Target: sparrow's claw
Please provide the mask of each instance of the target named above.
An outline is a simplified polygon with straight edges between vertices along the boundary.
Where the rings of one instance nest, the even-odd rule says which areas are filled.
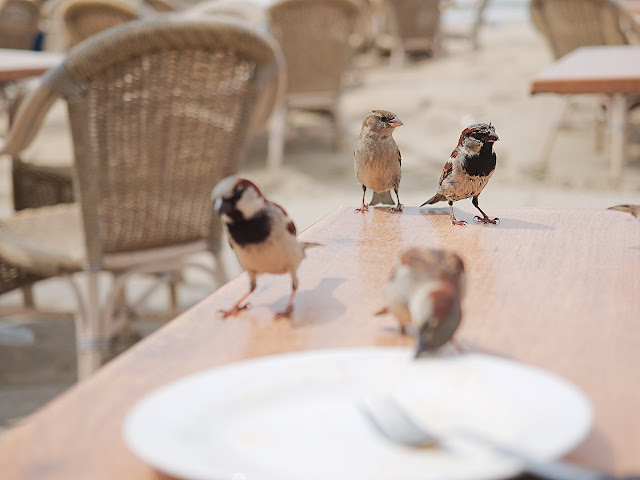
[[[463,220],[460,220],[452,219],[452,225],[458,225],[462,226],[467,225],[467,222]]]
[[[354,210],[357,213],[363,213],[368,211],[368,208],[369,206],[365,204],[364,203],[361,207]]]
[[[482,217],[478,216],[475,216],[474,219],[477,222],[485,224],[489,223],[494,224],[499,224],[500,221],[499,218],[494,218],[492,219],[487,216]]]
[[[293,305],[289,304],[286,309],[280,312],[277,312],[274,317],[274,320],[278,320],[282,318],[291,318],[291,314],[293,313]]]
[[[242,305],[237,304],[232,308],[228,310],[221,309],[217,311],[220,315],[221,313],[224,320],[230,316],[234,316],[240,312],[249,308],[250,304],[249,302],[246,303]]]
[[[403,211],[403,205],[401,204],[399,204],[394,207],[390,208],[390,212],[392,213],[401,212]]]

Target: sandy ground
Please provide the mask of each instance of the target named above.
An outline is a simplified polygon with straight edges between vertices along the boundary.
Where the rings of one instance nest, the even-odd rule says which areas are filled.
[[[359,205],[361,190],[354,177],[352,153],[363,119],[370,109],[389,109],[405,122],[394,134],[403,156],[402,203],[416,206],[434,194],[441,171],[463,128],[476,121],[492,122],[501,140],[494,145],[499,160],[496,172],[480,198],[480,204],[490,216],[492,207],[509,206],[603,208],[620,203],[640,203],[640,157],[631,150],[622,180],[615,182],[608,177],[608,149],[595,150],[595,138],[598,98],[589,96],[577,98],[554,144],[549,174],[542,180],[533,173],[552,112],[559,102],[554,95],[529,96],[530,78],[553,61],[542,39],[527,22],[488,25],[481,34],[482,50],[473,52],[465,41],[445,41],[445,53],[438,58],[409,61],[401,70],[390,70],[387,58],[367,54],[357,57],[355,73],[343,97],[345,128],[343,145],[337,152],[331,149],[330,129],[324,118],[298,114],[292,118],[284,165],[276,175],[265,171],[266,134],[255,135],[241,174],[257,182],[268,197],[284,206],[302,230],[340,205]],[[8,427],[74,383],[74,345],[72,316],[63,313],[53,317],[14,315],[0,319],[0,428]],[[72,156],[63,104],[55,106],[29,155],[35,161],[67,163]],[[75,307],[72,295],[64,281],[53,279],[38,283],[35,289],[38,306],[67,313]],[[213,291],[216,286],[199,272],[190,272],[181,290],[181,306],[188,307]],[[11,213],[9,159],[0,157],[0,216]],[[20,305],[20,293],[12,292],[0,297],[0,308]],[[225,252],[225,262],[233,277],[240,270],[230,250]],[[164,291],[151,298],[151,310],[159,310],[167,303]],[[13,345],[2,344],[2,328],[11,330]],[[139,324],[146,333],[159,324]],[[144,279],[132,283],[131,290],[141,289]],[[632,132],[638,142],[638,132]]]

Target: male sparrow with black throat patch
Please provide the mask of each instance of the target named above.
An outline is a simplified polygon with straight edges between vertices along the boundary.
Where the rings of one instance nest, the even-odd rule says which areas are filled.
[[[305,255],[305,249],[320,244],[300,242],[296,237],[296,227],[283,208],[277,204],[266,199],[256,185],[249,180],[232,176],[224,179],[213,189],[212,198],[215,213],[221,215],[230,245],[243,269],[248,273],[250,281],[250,291],[240,298],[230,310],[220,310],[225,319],[249,307],[248,303],[240,304],[255,290],[257,275],[266,273],[277,274],[290,273],[292,280],[292,292],[285,310],[277,313],[275,318],[289,317],[293,310],[293,299],[298,286],[297,269]]]
[[[493,151],[493,143],[499,139],[495,132],[495,128],[490,124],[480,123],[469,126],[462,131],[457,145],[446,164],[439,180],[439,188],[434,196],[421,205],[432,204],[442,201],[448,201],[452,225],[464,225],[468,222],[456,220],[453,210],[453,202],[471,197],[473,205],[479,210],[483,217],[475,216],[474,220],[484,223],[496,224],[500,219],[488,217],[478,204],[478,197],[494,172],[496,164],[496,155]]]
[[[361,183],[363,191],[362,204],[355,212],[364,212],[368,210],[368,206],[381,203],[388,204],[394,204],[389,190],[394,190],[397,200],[396,206],[391,208],[391,212],[401,212],[403,208],[398,195],[401,176],[401,156],[400,151],[392,135],[395,128],[403,124],[394,113],[383,110],[373,110],[365,117],[354,152],[354,167],[357,180]],[[365,205],[365,197],[367,188],[374,191],[371,203]]]

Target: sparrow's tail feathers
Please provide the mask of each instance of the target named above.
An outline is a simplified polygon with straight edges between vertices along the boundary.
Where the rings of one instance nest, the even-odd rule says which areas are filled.
[[[639,213],[640,213],[640,205],[636,205],[624,204],[623,205],[619,205],[613,206],[608,208],[608,210],[612,210],[617,211],[629,213],[635,217],[637,218]]]
[[[422,204],[421,207],[428,204],[434,204],[441,201],[446,201],[446,197],[438,193],[431,198]]]
[[[395,203],[392,198],[390,191],[389,191],[382,193],[374,192],[373,195],[370,205],[385,204],[394,205]]]

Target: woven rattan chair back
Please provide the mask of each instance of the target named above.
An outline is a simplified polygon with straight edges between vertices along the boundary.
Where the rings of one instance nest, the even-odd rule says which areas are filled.
[[[137,10],[129,4],[116,0],[70,0],[62,6],[62,16],[70,44],[72,46],[104,30],[138,18]]]
[[[406,43],[414,41],[433,46],[438,42],[438,36],[440,32],[440,0],[387,0],[396,30],[396,33],[401,41]]]
[[[616,10],[609,0],[531,0],[530,7],[532,21],[544,36],[552,52],[554,58],[558,58],[581,46],[602,45],[615,45],[628,43],[620,28]]]
[[[353,54],[353,47],[350,40],[355,28],[355,24],[359,11],[359,5],[350,0],[281,0],[270,7],[268,13],[271,32],[278,41],[285,56],[287,67],[287,93],[336,92],[340,90],[342,77],[348,66]]]
[[[27,49],[31,49],[39,29],[40,10],[41,2],[32,0],[5,0],[0,9],[0,48]]]
[[[218,180],[236,171],[245,152],[251,114],[263,85],[279,68],[273,44],[265,36],[236,24],[168,19],[152,21],[134,21],[99,34],[80,45],[70,53],[64,64],[45,77],[44,85],[58,91],[67,100],[75,150],[77,197],[81,202],[89,262],[100,266],[102,255],[180,244],[208,237],[211,212],[210,192]]]

